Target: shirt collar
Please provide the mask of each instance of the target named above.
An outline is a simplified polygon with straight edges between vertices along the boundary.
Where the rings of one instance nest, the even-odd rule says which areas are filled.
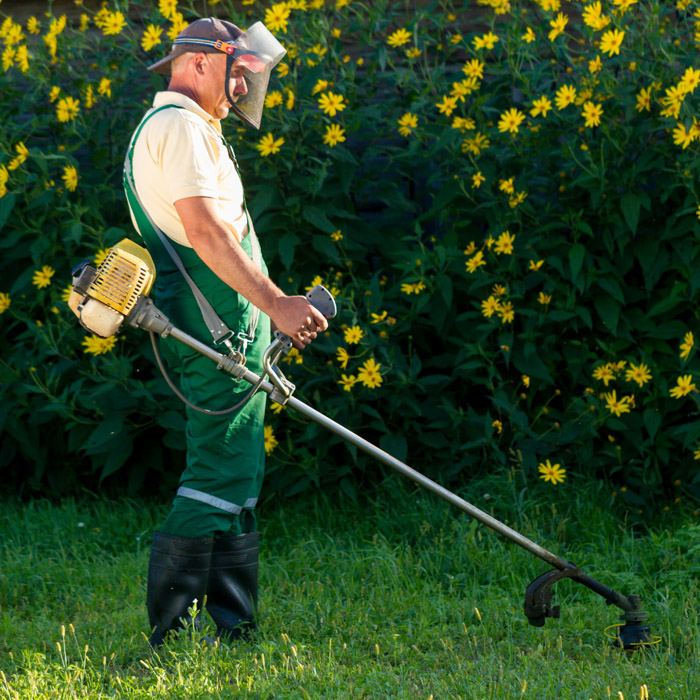
[[[169,104],[184,108],[196,114],[204,120],[216,130],[220,135],[222,132],[220,121],[215,119],[208,113],[196,102],[192,99],[181,93],[173,91],[163,91],[156,93],[153,104],[154,109]]]

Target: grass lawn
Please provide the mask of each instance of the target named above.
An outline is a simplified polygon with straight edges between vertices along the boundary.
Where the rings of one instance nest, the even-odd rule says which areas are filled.
[[[318,494],[301,501],[262,507],[260,631],[249,641],[230,649],[201,646],[186,633],[154,655],[147,643],[145,580],[151,535],[167,511],[167,503],[91,498],[59,502],[5,503],[0,507],[2,562],[0,570],[0,698],[307,698],[516,699],[627,700],[648,697],[654,700],[697,700],[700,696],[700,631],[699,627],[700,525],[693,514],[673,514],[646,532],[628,526],[610,511],[611,499],[605,485],[567,483],[556,488],[539,483],[524,490],[505,474],[469,487],[463,496],[621,593],[640,593],[660,644],[632,654],[613,648],[603,630],[618,621],[618,610],[587,589],[566,580],[553,589],[563,612],[543,628],[529,627],[522,611],[525,587],[548,566],[432,496],[391,476],[358,504]]]

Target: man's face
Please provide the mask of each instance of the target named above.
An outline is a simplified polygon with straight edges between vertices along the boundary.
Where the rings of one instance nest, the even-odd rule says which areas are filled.
[[[224,86],[224,78],[226,67],[226,55],[207,54],[211,69],[208,73],[206,84],[210,107],[207,111],[215,118],[220,120],[228,116],[231,106],[226,96]],[[247,86],[244,76],[246,72],[246,67],[236,62],[232,67],[229,77],[229,91],[235,103],[241,95],[247,94]]]

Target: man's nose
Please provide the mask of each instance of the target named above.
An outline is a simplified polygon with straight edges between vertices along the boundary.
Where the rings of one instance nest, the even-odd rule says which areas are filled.
[[[235,81],[234,94],[243,95],[247,94],[248,91],[246,82],[243,76],[236,76]]]

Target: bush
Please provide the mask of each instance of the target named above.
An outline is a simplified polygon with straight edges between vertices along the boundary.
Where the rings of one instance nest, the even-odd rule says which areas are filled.
[[[236,145],[251,209],[274,278],[290,293],[322,281],[337,294],[341,312],[328,334],[304,354],[286,358],[300,397],[435,478],[457,484],[478,473],[509,465],[556,482],[566,475],[613,476],[627,505],[637,510],[700,494],[695,335],[700,196],[695,183],[699,129],[694,113],[698,19],[687,3],[631,2],[525,2],[431,3],[410,12],[401,3],[295,1],[240,9],[224,1],[212,9],[244,26],[262,18],[289,50],[272,79],[261,133],[247,132],[230,119],[223,127]],[[126,471],[133,491],[151,471],[175,474],[162,466],[181,459],[183,414],[152,367],[145,337],[129,332],[115,342],[90,345],[59,298],[70,265],[132,233],[118,180],[126,143],[159,80],[146,77],[143,66],[167,50],[180,25],[199,16],[187,6],[118,2],[70,27],[53,17],[19,43],[17,24],[3,24],[7,97],[0,108],[8,128],[2,175],[7,192],[0,201],[5,289],[3,322],[3,470],[23,461],[31,466],[34,486],[92,472],[102,479]],[[286,411],[270,413],[268,486],[289,495],[313,485],[340,486],[351,495],[370,463],[335,437]],[[27,71],[17,47],[30,46]]]

